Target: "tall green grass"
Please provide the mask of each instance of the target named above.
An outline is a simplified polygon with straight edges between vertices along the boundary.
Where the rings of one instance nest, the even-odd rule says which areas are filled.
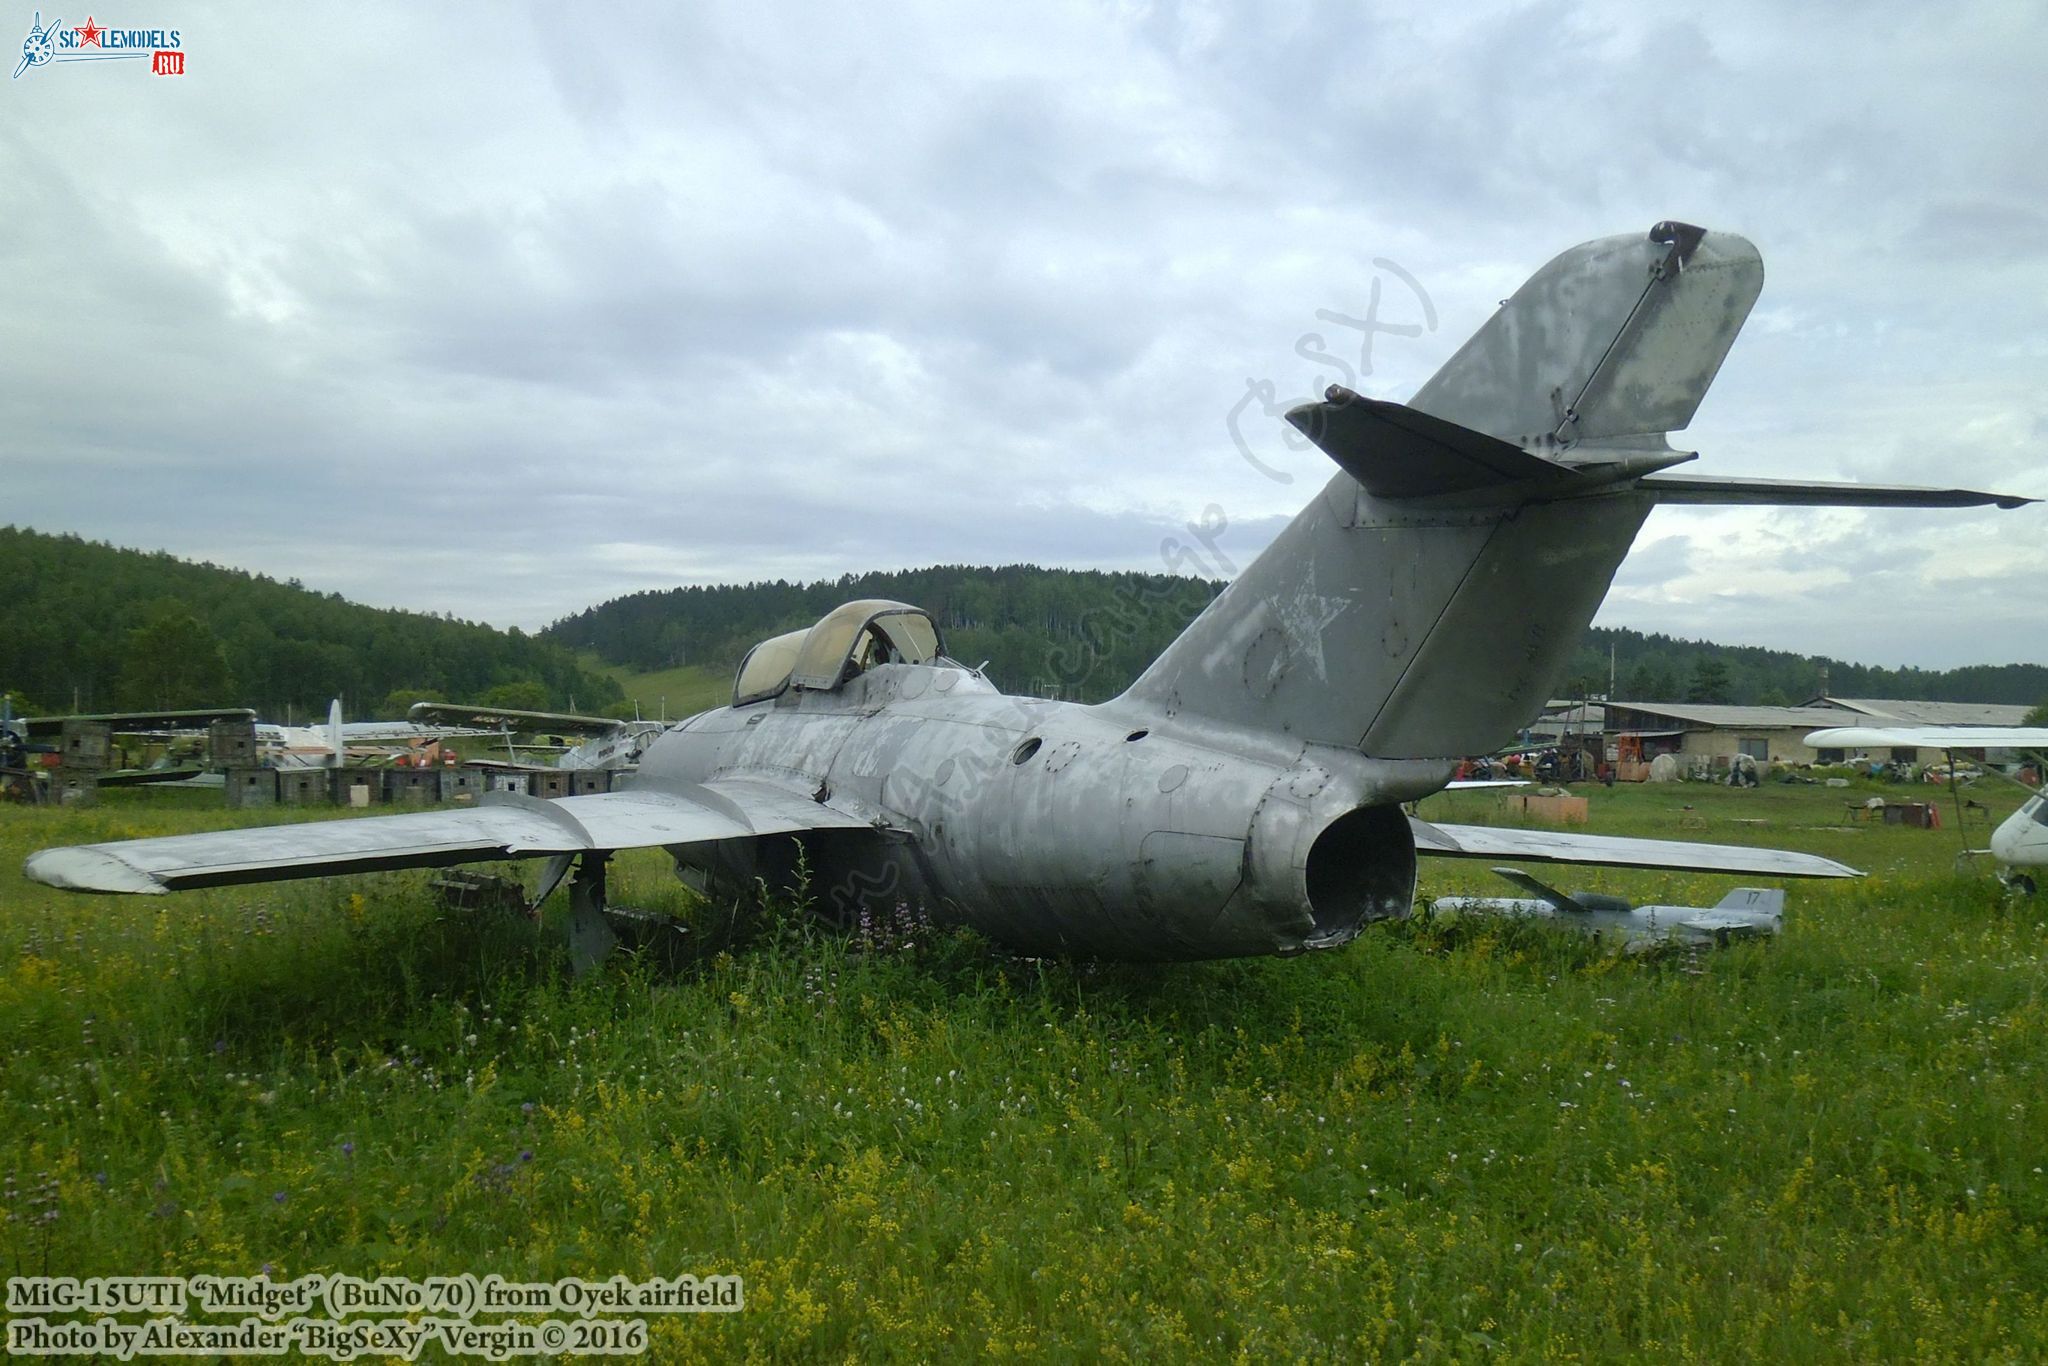
[[[824,931],[795,909],[695,902],[652,853],[621,858],[614,896],[684,915],[694,929],[680,962],[631,962],[573,981],[553,926],[435,910],[421,875],[394,875],[141,899],[69,898],[22,881],[19,858],[45,844],[214,827],[242,817],[144,793],[81,812],[0,811],[0,1164],[18,1183],[0,1251],[10,1273],[501,1273],[513,1278],[737,1272],[747,1279],[743,1314],[652,1320],[655,1359],[858,1356],[1548,1358],[2037,1360],[2048,1354],[2048,1118],[2046,1114],[2048,910],[1950,872],[1955,833],[1841,825],[1840,791],[1673,788],[1594,792],[1595,829],[1802,846],[1882,870],[1854,886],[1797,885],[1783,936],[1702,955],[1622,958],[1550,925],[1415,919],[1305,960],[1142,966],[1021,962],[970,936],[903,917],[852,937]],[[1592,872],[1564,883],[1713,900],[1729,880]],[[1424,894],[1486,887],[1479,866],[1430,864]],[[1445,794],[1424,815],[1465,820],[1492,810],[1484,794]],[[40,1182],[55,1182],[56,1204],[27,1207]]]

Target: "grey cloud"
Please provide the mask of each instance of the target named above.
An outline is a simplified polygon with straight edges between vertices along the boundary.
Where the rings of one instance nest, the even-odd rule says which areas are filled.
[[[632,17],[618,42],[537,6],[522,26],[371,6],[319,53],[287,41],[281,16],[193,24],[194,68],[181,86],[59,70],[16,85],[0,137],[0,351],[0,456],[13,520],[293,574],[354,596],[533,626],[601,598],[687,576],[743,579],[961,559],[1156,566],[1160,540],[1210,502],[1228,509],[1237,564],[1327,475],[1319,453],[1288,453],[1292,485],[1270,483],[1237,455],[1223,421],[1249,377],[1304,395],[1331,369],[1294,350],[1324,307],[1359,313],[1380,257],[1416,272],[1443,315],[1437,334],[1378,347],[1368,391],[1401,398],[1524,276],[1570,242],[1677,215],[1752,235],[1771,263],[1764,303],[1685,442],[1720,472],[2041,485],[2039,376],[2048,278],[2035,206],[2046,197],[2034,72],[2048,19],[2023,5],[1868,16],[1730,4],[1709,18],[1594,4],[1546,3],[1483,16],[1329,4],[1007,12],[793,10],[776,26],[714,7]],[[1839,592],[1688,601],[1663,591],[1703,564],[1702,533],[1682,520],[1624,564],[1614,607],[1648,629],[1785,643],[1837,632],[1839,655],[1891,648],[1895,622],[1935,661],[2048,652],[2013,614],[2039,573],[2023,514],[1872,518],[1859,534],[1795,515],[1751,524],[1759,571],[1850,573]],[[1927,527],[1982,549],[1970,584],[1941,583]],[[341,509],[352,534],[338,546],[310,533]]]

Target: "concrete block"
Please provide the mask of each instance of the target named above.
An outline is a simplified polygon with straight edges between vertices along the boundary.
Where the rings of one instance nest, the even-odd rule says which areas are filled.
[[[112,730],[106,723],[68,720],[62,723],[59,749],[60,763],[65,770],[79,772],[106,769],[112,748]]]
[[[472,800],[485,789],[484,770],[464,766],[451,768],[445,767],[439,770],[440,795],[441,801]]]
[[[64,806],[90,806],[96,804],[97,794],[98,772],[91,769],[79,770],[68,767],[60,767],[53,771],[50,793],[54,800]]]
[[[441,794],[441,774],[434,769],[394,768],[382,771],[384,801],[394,803],[417,804],[439,802]]]
[[[208,732],[209,767],[224,770],[255,767],[260,760],[257,748],[255,722],[248,720],[238,721],[220,721],[210,724]]]
[[[275,800],[290,806],[325,805],[333,799],[333,771],[325,768],[308,768],[294,767],[274,770],[275,780]]]
[[[509,792],[522,795],[530,795],[530,774],[523,771],[512,771],[498,770],[489,772],[487,776],[486,790],[493,792]]]
[[[274,806],[279,801],[279,787],[277,770],[261,766],[243,766],[229,769],[225,774],[224,791],[226,805],[236,809]]]

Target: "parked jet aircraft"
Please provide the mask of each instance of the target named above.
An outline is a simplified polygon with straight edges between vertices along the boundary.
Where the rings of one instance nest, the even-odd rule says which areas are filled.
[[[340,698],[332,700],[325,726],[297,726],[257,722],[254,728],[262,757],[273,767],[290,768],[343,766],[353,751],[372,750],[372,757],[400,755],[450,736],[486,734],[481,728],[430,725],[411,720],[343,722]]]
[[[1533,894],[1533,898],[1448,896],[1432,901],[1433,912],[1474,913],[1550,919],[1591,933],[1615,937],[1634,950],[1679,940],[1724,943],[1733,938],[1773,935],[1781,928],[1785,893],[1779,889],[1735,888],[1712,908],[1652,904],[1637,906],[1618,896],[1585,892],[1565,894],[1514,868],[1494,867],[1492,872]]]
[[[1831,860],[1780,851],[1420,822],[1401,806],[1446,786],[1457,756],[1498,750],[1544,705],[1648,511],[1660,502],[1954,507],[2030,501],[1974,492],[1682,475],[1664,434],[1687,425],[1762,286],[1762,261],[1744,238],[1670,222],[1570,249],[1539,270],[1405,406],[1337,389],[1288,415],[1340,468],[1325,489],[1119,698],[1092,706],[1002,695],[983,675],[946,657],[934,622],[915,606],[883,601],[848,602],[810,627],[758,643],[740,665],[731,704],[676,723],[645,752],[632,790],[552,800],[508,799],[472,808],[43,850],[28,860],[29,877],[72,890],[140,893],[362,870],[549,855],[543,895],[574,867],[570,925],[579,960],[605,947],[604,872],[613,850],[662,845],[682,868],[722,886],[789,883],[802,859],[812,889],[831,908],[914,900],[1029,952],[1193,959],[1332,948],[1413,905],[1418,853],[1801,876],[1854,875]]]
[[[582,742],[564,749],[558,746],[549,748],[550,767],[569,769],[631,769],[648,747],[668,729],[660,722],[513,709],[419,701],[407,712],[412,721],[423,725],[454,724],[503,732],[508,738],[513,733],[583,736]]]
[[[2026,750],[2048,756],[2048,727],[2007,727],[1927,726],[1919,727],[1842,727],[1810,732],[1804,742],[1814,748],[1854,749],[1895,747],[1936,748],[1949,752],[1952,767],[1958,752],[1991,749]],[[2048,787],[2033,796],[1991,833],[1988,851],[2000,865],[2000,878],[2011,888],[2031,896],[2038,888],[2035,870],[2048,869]]]

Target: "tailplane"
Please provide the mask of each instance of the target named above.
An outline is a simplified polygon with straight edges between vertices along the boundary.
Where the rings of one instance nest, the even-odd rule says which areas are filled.
[[[1368,399],[1339,388],[1287,417],[1341,468],[1326,487],[1153,664],[1120,700],[1156,713],[1244,725],[1390,758],[1438,758],[1491,751],[1505,745],[1550,696],[1649,510],[1659,501],[1762,501],[1941,506],[2017,502],[1974,493],[1700,478],[1667,470],[1695,456],[1672,448],[1665,435],[1689,424],[1760,291],[1764,272],[1758,251],[1742,237],[1664,221],[1644,235],[1611,237],[1572,248],[1543,267],[1404,405]]]

